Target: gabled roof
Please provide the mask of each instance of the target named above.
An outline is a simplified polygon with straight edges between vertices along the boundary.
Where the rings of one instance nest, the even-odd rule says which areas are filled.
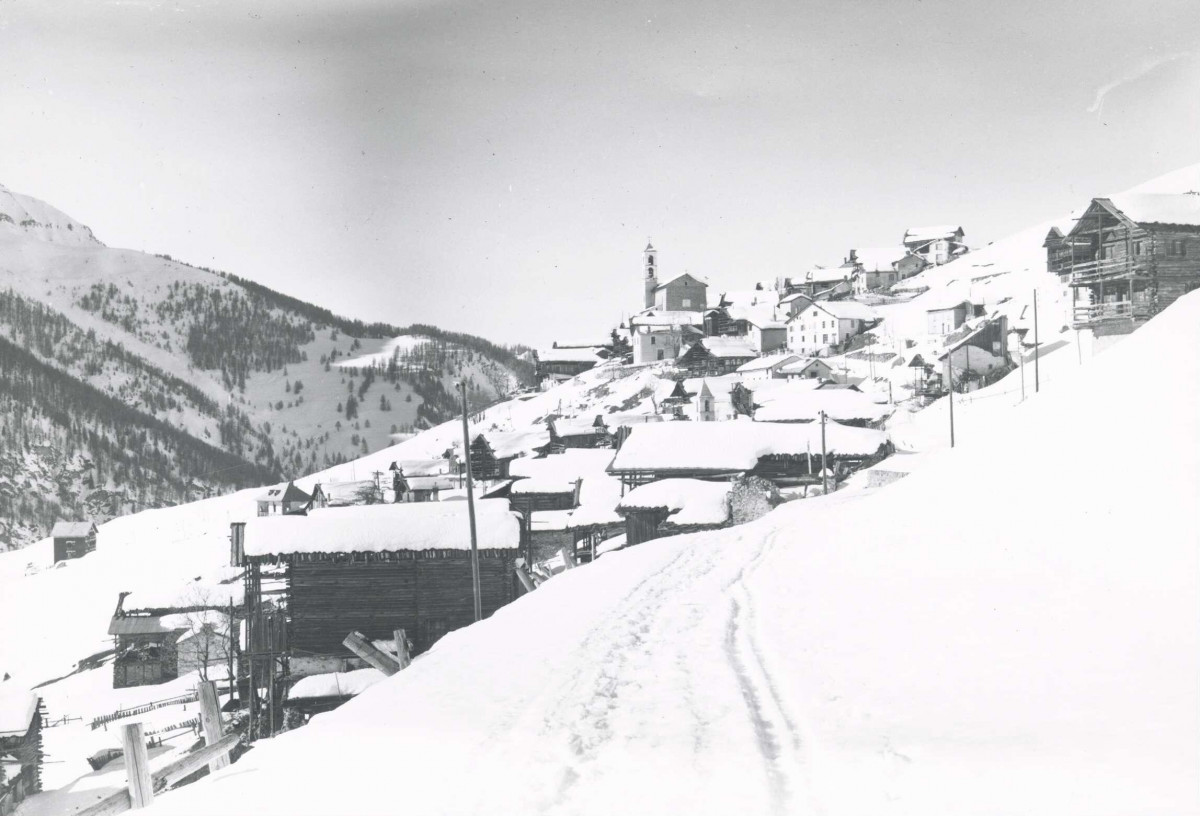
[[[857,320],[868,321],[877,319],[879,315],[875,310],[865,304],[850,300],[843,300],[839,301],[815,301],[811,304],[812,308],[820,309],[831,316],[838,319]],[[792,321],[799,319],[808,310],[807,306],[804,311],[796,315]]]
[[[539,362],[546,363],[599,363],[604,359],[598,347],[558,347],[539,350],[535,352]]]
[[[288,482],[286,486],[275,486],[255,498],[257,502],[283,502],[287,503],[298,502],[307,502],[311,500],[311,496],[295,486],[294,482]]]
[[[1154,224],[1189,226],[1200,226],[1200,194],[1192,193],[1181,194],[1126,194],[1094,199],[1095,203],[1107,204],[1133,222],[1139,225]]]
[[[822,367],[832,372],[832,369],[828,363],[817,358],[799,358],[794,362],[790,363],[781,368],[779,372],[786,375],[803,373],[807,369],[815,365]]]
[[[873,247],[854,249],[857,262],[865,272],[893,271],[893,264],[904,258],[908,253],[908,248],[901,246],[895,247]]]
[[[656,287],[656,291],[664,288],[686,277],[699,286],[704,287],[708,287],[707,283],[699,279],[687,272],[683,272],[665,280]]]
[[[905,245],[926,243],[942,239],[955,240],[960,240],[964,234],[961,226],[949,224],[908,228],[905,233],[902,241]]]
[[[757,357],[759,353],[752,347],[748,341],[740,337],[706,337],[687,349],[690,351],[698,346],[703,347],[708,354],[714,357],[726,359],[735,358],[750,358]]]
[[[703,321],[703,313],[695,311],[683,310],[663,310],[649,309],[634,315],[630,319],[631,328],[639,326],[663,326],[668,327],[700,325]]]
[[[782,368],[801,359],[798,355],[790,354],[779,354],[775,355],[761,357],[750,361],[744,364],[737,369],[737,373],[747,373],[771,369],[778,367]]]
[[[0,683],[0,737],[11,737],[15,735],[26,735],[38,710],[39,696],[34,692],[21,687],[14,681]]]
[[[849,280],[854,270],[850,267],[839,267],[829,268],[815,267],[807,272],[804,280],[809,283],[834,283]]]
[[[1042,246],[1047,247],[1052,241],[1059,242],[1065,237],[1058,227],[1051,227],[1050,231],[1047,234]]]
[[[51,536],[55,538],[66,537],[87,537],[96,530],[95,523],[88,521],[70,522],[66,521],[56,522],[51,532]]]
[[[782,297],[778,302],[780,305],[793,302],[798,299],[804,299],[811,302],[814,299],[809,295],[802,292],[796,292]]]
[[[111,619],[107,634],[114,635],[131,635],[164,634],[185,630],[190,627],[184,615],[157,616],[141,615],[132,616],[118,616]]]

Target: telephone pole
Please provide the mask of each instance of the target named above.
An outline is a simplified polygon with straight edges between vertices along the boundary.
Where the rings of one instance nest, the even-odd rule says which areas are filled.
[[[469,522],[470,528],[472,588],[473,588],[475,621],[482,620],[481,595],[477,538],[472,475],[470,457],[470,445],[468,421],[468,408],[465,381],[460,381],[456,384],[461,393],[465,468]]]
[[[950,447],[954,449],[955,443],[954,412],[952,353],[947,355],[947,373],[950,429]]]
[[[1040,392],[1040,368],[1039,364],[1040,352],[1040,345],[1038,331],[1038,299],[1036,288],[1033,293],[1034,325],[1035,367],[1035,393]]]
[[[827,454],[826,447],[826,415],[825,411],[820,411],[821,431],[821,454],[823,495],[828,495],[828,471],[826,458]]]

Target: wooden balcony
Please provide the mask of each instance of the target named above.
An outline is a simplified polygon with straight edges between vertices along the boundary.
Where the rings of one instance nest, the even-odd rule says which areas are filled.
[[[1088,286],[1106,281],[1128,280],[1149,274],[1149,262],[1145,259],[1123,258],[1119,259],[1096,260],[1077,264],[1061,269],[1063,273],[1068,273],[1070,286]]]
[[[1110,321],[1127,321],[1144,320],[1150,317],[1149,306],[1141,303],[1135,303],[1128,301],[1118,301],[1109,303],[1074,306],[1072,328],[1087,328]]]

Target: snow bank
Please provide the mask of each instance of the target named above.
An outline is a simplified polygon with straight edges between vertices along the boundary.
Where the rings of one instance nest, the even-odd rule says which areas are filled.
[[[299,680],[289,690],[287,696],[288,700],[295,700],[328,697],[341,697],[356,696],[386,677],[382,672],[374,668],[365,668],[356,671],[310,675]]]
[[[385,504],[315,510],[304,516],[257,517],[247,522],[245,532],[245,555],[256,556],[301,553],[416,551],[435,549],[470,549],[468,505],[462,502],[426,502],[422,503]],[[510,511],[508,500],[477,500],[475,506],[479,549],[505,549],[518,547],[520,535],[518,516]]]
[[[820,414],[823,410],[828,418],[839,421],[857,421],[876,422],[893,412],[893,406],[876,403],[869,394],[848,389],[807,389],[797,392],[772,394],[755,412],[754,420],[770,422],[819,422]]]
[[[636,488],[624,497],[617,507],[622,510],[666,509],[670,515],[665,524],[681,527],[697,525],[719,525],[729,520],[729,495],[733,485],[728,482],[710,482],[694,479],[666,479]]]

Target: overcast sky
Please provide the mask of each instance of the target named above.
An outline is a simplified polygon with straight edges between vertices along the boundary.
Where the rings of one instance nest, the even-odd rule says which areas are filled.
[[[505,341],[535,343],[601,334],[641,304],[641,249],[652,236],[665,274],[687,270],[724,289],[841,261],[849,247],[895,244],[910,224],[955,222],[977,246],[1168,170],[1200,161],[1200,14],[1195,0],[1036,0],[831,0],[827,2],[422,2],[197,2],[0,0],[0,183],[50,202],[92,227],[101,240],[230,271],[358,318],[432,323]]]

